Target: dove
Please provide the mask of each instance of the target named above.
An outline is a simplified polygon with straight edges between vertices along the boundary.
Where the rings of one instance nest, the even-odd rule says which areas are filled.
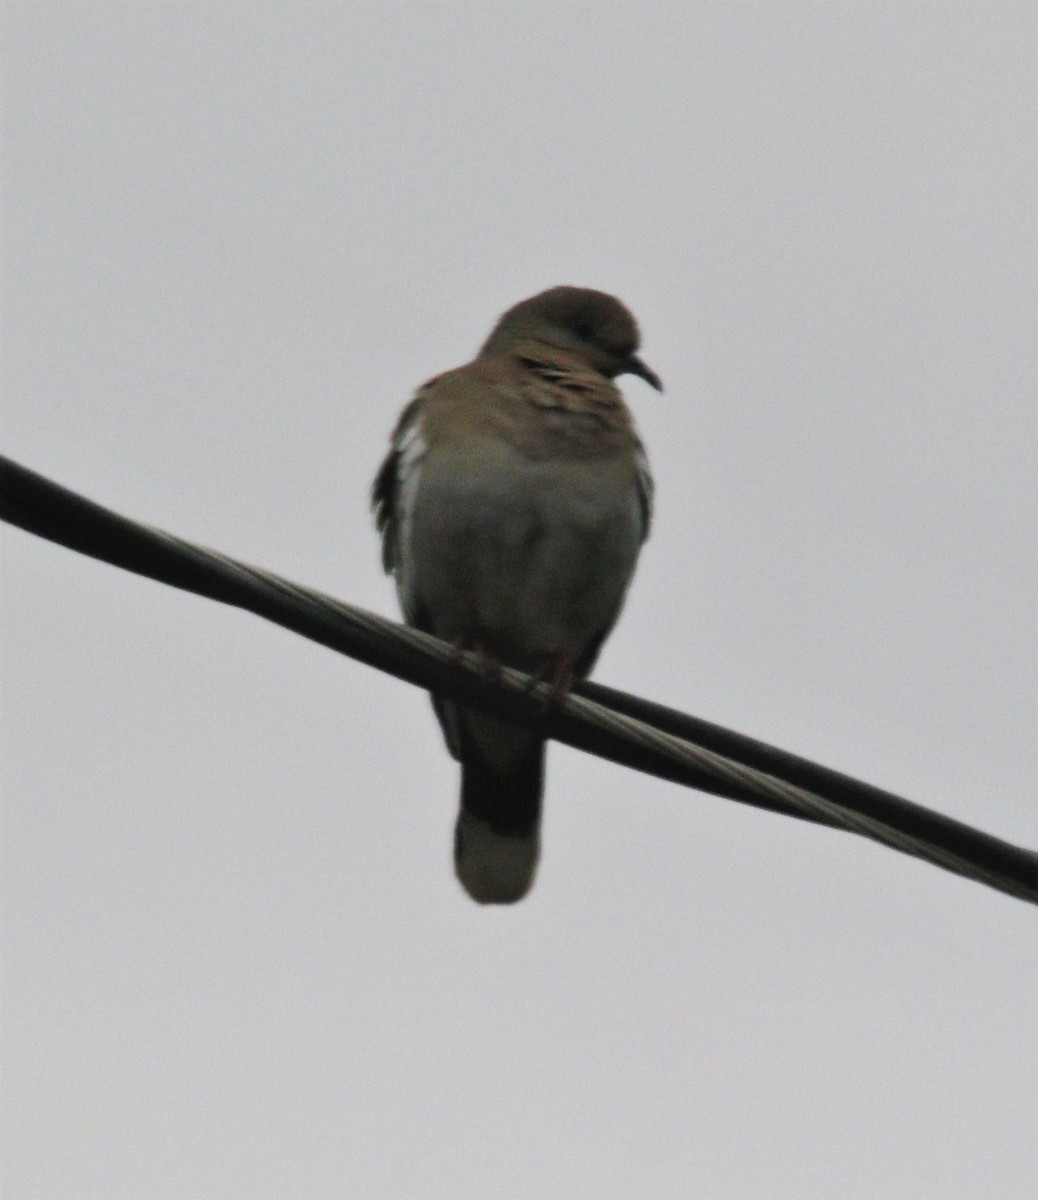
[[[637,356],[640,335],[634,317],[618,299],[601,291],[561,285],[524,300],[503,314],[473,361],[425,382],[402,412],[371,492],[385,570],[392,574],[406,623],[476,654],[489,671],[503,663],[550,683],[554,700],[567,694],[574,679],[586,678],[619,614],[650,524],[653,487],[646,456],[615,378],[631,373],[662,392],[660,378]],[[448,749],[461,766],[461,795],[454,842],[455,873],[470,898],[485,905],[519,901],[532,886],[539,856],[546,741],[534,731],[432,696]]]

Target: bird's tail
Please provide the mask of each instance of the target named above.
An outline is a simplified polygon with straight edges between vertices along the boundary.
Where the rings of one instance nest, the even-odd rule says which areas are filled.
[[[544,771],[545,743],[540,739],[529,742],[519,757],[499,766],[489,762],[472,739],[463,737],[460,758],[462,767],[461,804],[455,832],[455,867],[458,878],[471,898],[483,904],[504,904],[518,902],[532,887],[539,853],[539,832]]]

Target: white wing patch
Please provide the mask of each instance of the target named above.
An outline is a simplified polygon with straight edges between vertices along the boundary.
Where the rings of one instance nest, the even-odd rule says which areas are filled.
[[[396,447],[396,471],[397,499],[395,517],[397,547],[394,565],[394,573],[401,604],[409,621],[416,620],[417,598],[414,585],[414,564],[412,545],[415,507],[421,479],[422,466],[427,447],[422,431],[420,415],[416,415],[401,432]]]
[[[636,483],[642,516],[642,542],[647,539],[651,524],[654,490],[654,485],[647,458],[643,447],[639,444],[636,448],[634,454],[634,461],[636,473]]]

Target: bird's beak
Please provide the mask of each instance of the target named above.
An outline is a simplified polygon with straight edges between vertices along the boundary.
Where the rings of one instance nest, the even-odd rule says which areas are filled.
[[[629,373],[640,377],[656,390],[662,392],[664,387],[658,376],[639,358],[635,355],[630,355],[623,363],[620,374]]]

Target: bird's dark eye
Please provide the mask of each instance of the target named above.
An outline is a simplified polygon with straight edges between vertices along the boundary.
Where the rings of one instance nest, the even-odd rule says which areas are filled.
[[[592,335],[593,331],[589,322],[582,319],[577,319],[573,324],[572,328],[574,333],[583,340],[592,340]]]

